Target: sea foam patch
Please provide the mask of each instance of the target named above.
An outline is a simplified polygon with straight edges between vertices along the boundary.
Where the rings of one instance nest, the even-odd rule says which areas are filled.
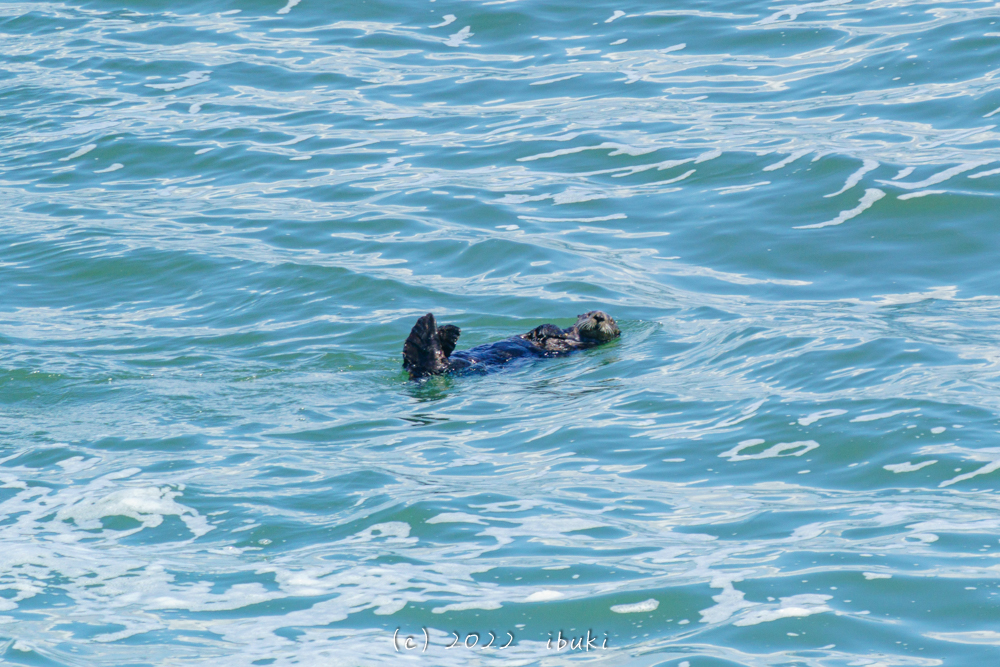
[[[803,617],[821,613],[833,611],[831,607],[826,604],[833,596],[820,594],[801,594],[780,599],[780,604],[776,606],[772,605],[764,609],[756,609],[746,614],[733,623],[737,626],[751,626],[791,617]]]
[[[937,463],[937,460],[929,460],[914,464],[908,461],[903,463],[895,464],[890,464],[883,466],[883,468],[892,472],[897,473],[913,472]]]
[[[755,460],[791,456],[800,456],[819,447],[819,443],[813,440],[779,443],[757,453],[743,454],[743,452],[766,442],[760,439],[752,439],[741,442],[735,447],[718,455],[719,457],[727,458],[731,461]]]
[[[639,613],[655,611],[659,606],[659,601],[655,599],[652,598],[638,603],[615,605],[610,607],[610,611],[621,614]]]
[[[141,523],[143,528],[153,528],[159,526],[163,521],[164,516],[175,515],[181,519],[195,537],[200,537],[213,529],[207,521],[193,510],[173,500],[181,493],[168,487],[149,487],[121,488],[106,495],[85,497],[57,512],[57,519],[64,521],[73,521],[75,525],[84,530],[94,530],[103,528],[100,520],[107,517],[121,516],[133,519]]]

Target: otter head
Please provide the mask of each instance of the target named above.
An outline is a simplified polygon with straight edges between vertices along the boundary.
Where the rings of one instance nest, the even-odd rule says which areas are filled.
[[[614,339],[620,335],[620,331],[614,319],[609,315],[601,311],[592,311],[578,316],[578,320],[575,326],[581,338],[594,340],[603,342]]]

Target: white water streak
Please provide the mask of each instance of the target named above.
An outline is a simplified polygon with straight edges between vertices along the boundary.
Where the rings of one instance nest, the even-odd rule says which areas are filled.
[[[984,177],[993,175],[1000,174],[1000,169],[994,169],[969,175],[968,178],[972,179],[976,179]]]
[[[455,47],[464,46],[469,38],[475,34],[471,32],[471,26],[465,26],[456,33],[452,34],[444,43],[446,46]]]
[[[851,420],[852,423],[869,422],[893,417],[902,414],[917,412],[918,408],[912,408],[879,413],[862,415]]]
[[[825,195],[826,198],[834,197],[847,191],[859,183],[865,174],[878,168],[879,164],[876,160],[865,159],[862,167],[849,176],[844,185],[841,189],[834,193]]]
[[[1000,458],[972,472],[959,475],[949,480],[940,483],[938,487],[947,487],[962,481],[964,481],[980,475],[990,474],[1000,468]]]
[[[89,144],[80,148],[74,152],[70,155],[59,159],[59,161],[68,161],[84,155],[97,147],[97,144]]]
[[[920,198],[931,195],[941,194],[945,194],[948,192],[944,190],[924,190],[900,195],[897,198],[902,201],[916,198]]]
[[[812,148],[804,150],[796,151],[784,159],[776,163],[770,165],[763,168],[765,172],[778,170],[799,159],[812,152]]]
[[[456,20],[456,16],[452,14],[447,14],[442,17],[443,21],[437,24],[429,26],[429,28],[437,28],[446,26],[451,24]]]
[[[904,463],[883,465],[883,468],[887,470],[899,474],[897,473],[913,472],[937,463],[937,460],[932,459],[915,464],[908,461]]]
[[[859,215],[885,196],[885,191],[873,188],[866,190],[864,195],[861,199],[859,205],[853,209],[843,211],[834,219],[821,223],[811,225],[797,226],[796,229],[817,229],[832,226],[839,225]]]
[[[990,161],[977,161],[963,164],[941,171],[922,181],[909,183],[893,180],[882,180],[876,181],[879,183],[909,190],[913,190],[920,189],[946,181],[957,175],[989,163]]]

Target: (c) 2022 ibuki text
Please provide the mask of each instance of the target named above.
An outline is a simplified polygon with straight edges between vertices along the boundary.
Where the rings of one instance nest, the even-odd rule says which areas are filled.
[[[491,631],[486,633],[486,638],[475,632],[465,634],[452,631],[453,640],[444,646],[445,649],[465,648],[470,649],[504,649],[513,645],[515,637],[512,632],[505,632],[499,636]],[[560,629],[556,638],[550,633],[545,649],[559,651],[565,650],[584,651],[607,649],[607,635],[599,642],[599,637],[588,630],[585,636],[564,636]],[[424,653],[431,644],[428,628],[422,628],[422,641],[418,641],[415,635],[400,637],[398,627],[393,634],[392,640],[395,652],[419,650]]]

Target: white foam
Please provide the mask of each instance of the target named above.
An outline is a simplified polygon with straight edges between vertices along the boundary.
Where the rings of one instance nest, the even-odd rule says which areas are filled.
[[[604,21],[604,23],[611,23],[617,19],[627,14],[623,11],[619,10],[615,10],[612,16]]]
[[[591,150],[601,150],[612,149],[608,156],[628,155],[633,156],[641,156],[658,150],[658,146],[634,146],[626,144],[611,142],[604,142],[597,145],[579,146],[518,158],[518,163],[563,156]],[[690,160],[672,161],[671,166],[676,166],[692,161]]]
[[[456,15],[448,14],[442,17],[443,21],[437,24],[429,26],[429,28],[436,28],[448,26],[456,20]]]
[[[939,536],[935,534],[931,533],[912,533],[907,536],[907,541],[913,540],[917,540],[926,544],[935,542],[939,540]]]
[[[552,198],[554,204],[559,205],[588,202],[589,201],[605,199],[607,195],[582,188],[571,187],[562,192],[555,194]]]
[[[849,210],[843,211],[835,218],[825,222],[809,225],[797,226],[796,229],[816,229],[831,226],[839,225],[859,215],[885,196],[885,192],[875,188],[871,188],[866,190],[857,207]]]
[[[278,14],[288,14],[291,10],[293,8],[299,4],[302,0],[288,0],[287,4],[282,8],[277,11]]]
[[[146,87],[167,91],[172,91],[194,86],[209,80],[210,71],[192,71],[185,74],[181,77],[181,81],[172,83],[154,84],[146,84]]]
[[[115,163],[110,166],[104,169],[95,171],[94,174],[99,174],[110,173],[118,170],[124,167],[124,165],[120,163]]]
[[[863,572],[862,574],[866,580],[887,579],[891,579],[893,575],[884,573]]]
[[[763,444],[763,440],[748,440],[740,443],[732,449],[719,455],[719,457],[727,458],[731,461],[757,460],[761,459],[791,456],[799,456],[820,446],[815,440],[778,443],[759,453],[743,455],[739,452],[753,446]]]
[[[471,26],[465,26],[459,31],[451,35],[444,42],[445,46],[458,47],[465,45],[467,41],[475,33],[471,33]]]
[[[794,152],[783,160],[763,168],[764,172],[778,170],[799,159],[810,153],[814,149],[807,149]]]
[[[75,456],[57,462],[57,465],[68,473],[74,473],[91,468],[94,466],[98,459],[95,458],[87,459],[81,456]]]
[[[857,422],[868,422],[892,417],[901,414],[916,412],[920,409],[914,408],[912,409],[906,409],[880,413],[862,415],[851,420],[852,423]]]
[[[141,473],[141,469],[136,467],[131,467],[109,473],[95,482],[97,486],[104,486],[104,482],[108,480],[116,480],[129,478]]]
[[[484,521],[481,517],[466,513],[456,512],[454,513],[442,513],[426,520],[425,523],[429,524],[450,523],[470,523],[484,525],[488,525],[488,522]]]
[[[989,630],[980,630],[974,631],[949,633],[933,632],[924,633],[924,637],[956,643],[978,645],[993,645],[1000,646],[1000,632]]]
[[[962,481],[964,481],[980,475],[988,474],[1000,468],[1000,458],[972,472],[959,475],[949,480],[940,483],[939,487],[946,487]]]
[[[555,600],[563,598],[564,594],[558,591],[550,590],[542,590],[531,594],[525,599],[525,602],[535,602]]]
[[[585,223],[598,222],[621,219],[627,219],[627,215],[623,213],[617,213],[604,216],[590,217],[579,217],[557,218],[520,215],[517,217],[523,220],[537,222],[580,222]],[[510,226],[517,230],[516,225]],[[507,226],[497,226],[502,228]]]
[[[659,605],[659,601],[651,598],[642,602],[630,604],[624,604],[611,606],[610,611],[621,614],[634,613],[641,613],[655,611]]]
[[[59,159],[59,161],[68,161],[74,159],[83,155],[91,151],[97,147],[97,144],[89,144],[80,148],[70,155]]]
[[[440,607],[436,607],[432,609],[432,613],[438,614],[456,611],[462,611],[475,609],[489,611],[503,608],[501,602],[486,600],[479,600],[451,604]]]
[[[212,594],[210,582],[199,582],[189,587],[184,587],[182,595],[165,595],[152,598],[146,602],[146,608],[154,610],[179,609],[191,611],[231,611],[271,600],[285,597],[283,593],[276,591],[269,591],[261,584],[256,582],[250,583],[235,584],[222,593]]]
[[[740,579],[735,576],[720,575],[714,578],[710,585],[714,588],[721,588],[722,592],[712,598],[718,604],[700,611],[702,623],[720,623],[726,621],[735,613],[742,609],[755,606],[757,604],[749,602],[744,599],[744,592],[734,589],[732,582]]]
[[[714,149],[709,151],[708,151],[701,154],[694,159],[694,164],[699,164],[719,157],[724,153],[719,149]]]
[[[584,518],[565,518],[554,524],[543,516],[533,516],[520,518],[518,523],[512,526],[504,525],[492,525],[481,531],[478,535],[493,537],[499,546],[510,544],[520,537],[526,537],[536,541],[561,541],[566,533],[606,527],[604,523]],[[510,517],[505,522],[514,521]]]
[[[977,161],[962,164],[939,172],[922,181],[911,183],[903,182],[895,180],[883,180],[877,181],[880,183],[897,187],[909,190],[915,190],[920,189],[946,181],[954,176],[979,167],[991,161]]]
[[[411,527],[408,523],[397,521],[374,524],[368,528],[357,533],[348,540],[353,541],[359,541],[363,542],[370,541],[377,539],[385,539],[389,542],[403,542],[416,541],[414,537],[412,540],[408,539]]]
[[[972,179],[976,179],[984,177],[993,175],[1000,174],[1000,169],[994,169],[969,175],[968,178]]]
[[[909,193],[898,196],[898,199],[903,201],[916,198],[920,198],[931,195],[944,194],[948,191],[942,190],[921,190],[923,191]]]
[[[692,16],[708,18],[739,19],[757,18],[757,15],[748,15],[722,12],[718,12],[690,9],[677,9],[675,10],[658,10],[644,13],[645,16]]]
[[[831,409],[829,410],[821,411],[809,414],[808,416],[800,418],[797,422],[801,425],[806,426],[822,419],[838,416],[846,413],[846,410],[838,409]]]
[[[562,81],[569,80],[581,76],[580,74],[572,74],[565,76],[533,82],[528,85],[535,86],[546,85]]]
[[[849,176],[844,185],[839,191],[826,195],[826,198],[834,197],[852,188],[859,183],[865,174],[876,169],[880,166],[876,160],[865,159],[861,168]]]
[[[791,617],[804,617],[820,613],[834,611],[826,603],[833,596],[814,594],[802,594],[779,599],[781,600],[779,606],[749,612],[733,624],[737,626],[750,626]]]
[[[937,460],[929,460],[915,464],[908,462],[897,464],[884,465],[883,468],[897,474],[900,473],[916,471],[934,464],[937,463]]]
[[[716,191],[723,195],[744,192],[772,183],[769,181],[763,181],[750,184],[738,186],[731,186],[719,188],[716,188]]]
[[[788,16],[787,22],[793,22],[797,19],[799,15],[812,11],[819,7],[828,7],[841,5],[850,3],[853,0],[826,0],[821,2],[787,6],[782,8],[777,12],[757,22],[757,25],[765,25],[780,22],[784,22],[781,17]]]
[[[64,521],[72,520],[76,526],[85,530],[102,529],[101,518],[119,516],[130,517],[143,525],[134,531],[159,526],[166,515],[177,515],[197,538],[213,529],[205,519],[189,508],[173,501],[180,493],[167,487],[132,487],[117,490],[103,497],[86,496],[75,503],[60,509],[57,513],[57,519]]]

